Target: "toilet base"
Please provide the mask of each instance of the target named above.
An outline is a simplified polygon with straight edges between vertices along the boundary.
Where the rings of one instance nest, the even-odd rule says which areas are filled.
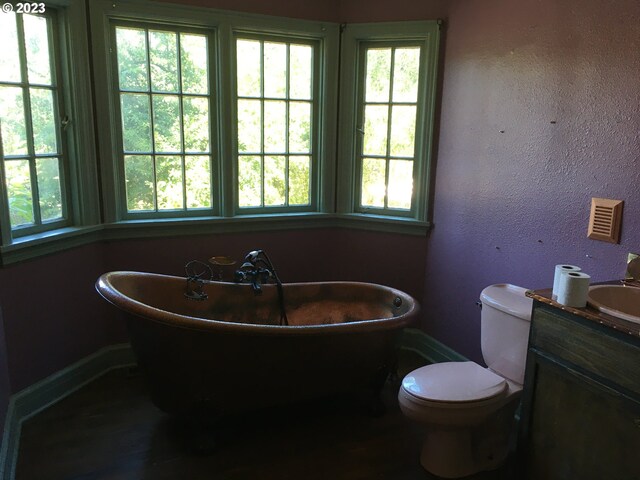
[[[483,471],[495,470],[504,464],[509,452],[510,443],[510,436],[514,431],[515,422],[514,417],[517,402],[512,402],[493,414],[481,425],[468,428],[449,428],[431,425],[427,428],[420,459],[421,465],[430,473],[443,478],[462,478]]]

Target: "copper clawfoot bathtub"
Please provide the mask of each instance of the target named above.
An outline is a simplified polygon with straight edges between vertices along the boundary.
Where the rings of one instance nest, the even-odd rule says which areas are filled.
[[[147,377],[154,403],[168,413],[180,415],[205,415],[212,418],[357,389],[375,389],[381,387],[387,371],[394,366],[397,335],[417,317],[418,305],[410,295],[392,288],[373,284],[349,282],[331,282],[284,284],[289,326],[280,326],[276,286],[264,285],[262,295],[255,295],[250,285],[206,281],[203,288],[209,298],[197,302],[184,297],[186,278],[147,273],[121,271],[106,273],[97,280],[96,288],[103,297],[121,310],[127,321],[132,346],[143,374]]]

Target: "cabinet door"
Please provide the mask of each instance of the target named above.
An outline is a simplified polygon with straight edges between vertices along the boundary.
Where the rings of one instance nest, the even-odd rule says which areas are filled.
[[[525,450],[527,478],[531,480],[592,480],[640,480],[640,404],[627,396],[545,356],[530,350],[535,368],[535,375]]]

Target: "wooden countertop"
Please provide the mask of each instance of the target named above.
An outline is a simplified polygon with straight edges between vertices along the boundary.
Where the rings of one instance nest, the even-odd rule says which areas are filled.
[[[558,303],[552,299],[552,288],[537,290],[527,290],[526,296],[538,301],[559,309],[582,317],[606,326],[626,334],[638,337],[640,336],[640,324],[638,324],[621,319],[602,313],[588,305],[583,308],[578,308],[566,306]],[[620,281],[599,282],[597,285],[608,284],[620,284]]]

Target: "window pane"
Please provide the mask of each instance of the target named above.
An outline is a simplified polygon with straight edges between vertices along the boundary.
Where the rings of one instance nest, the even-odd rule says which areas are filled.
[[[385,48],[383,49],[368,49],[366,60],[366,74],[365,101],[370,102],[389,102],[391,62],[391,48]]]
[[[40,211],[42,221],[44,222],[62,218],[62,200],[61,183],[59,167],[59,162],[57,158],[41,158],[36,160],[36,165],[38,189]]]
[[[32,84],[40,84],[51,85],[51,64],[49,56],[48,27],[46,18],[32,15],[23,15],[24,34],[27,59],[28,81]]]
[[[125,156],[125,169],[127,205],[127,211],[154,210],[154,177],[152,157],[147,155],[143,156],[135,155],[137,156]]]
[[[365,108],[365,117],[363,151],[363,155],[386,155],[387,151],[388,121],[388,107],[379,105],[367,105]]]
[[[2,53],[0,56],[0,81],[17,82],[21,80],[20,62],[19,57],[17,28],[16,21],[16,14],[12,12],[10,13],[4,13],[0,14],[0,45],[2,45]]]
[[[142,94],[126,94],[122,93],[121,98],[122,125],[123,131],[123,144],[125,152],[149,152],[152,150],[149,96]]]
[[[305,156],[301,157],[289,157],[289,205],[308,205],[310,202],[310,157]]]
[[[237,86],[238,96],[258,97],[261,96],[261,76],[260,69],[261,63],[260,42],[256,41],[244,40],[237,40]]]
[[[179,152],[182,150],[181,143],[181,135],[180,114],[179,97],[171,95],[153,95],[153,108],[154,130],[155,152]]]
[[[411,209],[411,203],[413,184],[413,161],[403,160],[391,160],[389,168],[388,203],[388,208]]]
[[[179,209],[183,208],[183,190],[182,167],[182,161],[180,156],[158,156],[156,159],[156,176],[157,208],[160,210],[166,210]]]
[[[282,101],[265,101],[264,106],[264,152],[284,153],[286,150],[286,102]]]
[[[397,156],[414,157],[416,110],[416,106],[392,106],[391,140],[390,151],[392,156]]]
[[[289,152],[294,153],[311,153],[311,103],[307,102],[290,102],[289,107]]]
[[[419,74],[420,48],[399,48],[395,50],[394,67],[393,90],[393,102],[416,102],[417,98]]]
[[[183,97],[183,112],[184,134],[184,148],[186,152],[210,152],[209,103],[207,98],[199,97]]]
[[[147,44],[145,30],[118,27],[116,30],[117,52],[118,60],[119,84],[121,90],[131,90],[148,91],[149,87],[148,83]]]
[[[178,64],[177,47],[177,34],[170,32],[149,31],[149,50],[152,87],[153,91],[168,92],[179,92]]]
[[[386,163],[385,159],[365,158],[363,160],[361,193],[361,206],[384,207]]]
[[[261,152],[261,104],[260,100],[238,100],[238,152]]]
[[[287,63],[286,61],[287,51],[286,44],[278,43],[272,43],[264,42],[264,97],[282,98],[286,98]]]
[[[1,128],[3,149],[4,155],[27,155],[27,140],[24,110],[23,92],[22,88],[16,87],[0,87],[0,98]]]
[[[7,191],[9,206],[10,222],[12,227],[34,224],[33,195],[32,196],[29,162],[26,160],[13,160],[5,162],[5,172]]]
[[[239,207],[262,206],[261,194],[262,182],[261,161],[260,157],[254,156],[239,156],[238,180],[239,202]]]
[[[55,120],[55,114],[53,93],[50,89],[35,88],[31,88],[30,93],[33,134],[34,149],[37,154],[53,154],[58,153]]]
[[[187,209],[211,208],[211,170],[210,157],[206,156],[186,156],[185,163],[187,198]]]
[[[182,88],[184,93],[209,94],[208,66],[208,57],[207,38],[200,35],[180,34],[181,50],[181,58]]]
[[[289,98],[304,99],[310,100],[312,93],[312,57],[313,51],[311,46],[299,45],[290,45],[290,72]]]
[[[264,202],[266,206],[285,205],[285,178],[286,162],[284,156],[278,156],[276,157],[265,157],[264,174],[265,188],[264,197]]]

